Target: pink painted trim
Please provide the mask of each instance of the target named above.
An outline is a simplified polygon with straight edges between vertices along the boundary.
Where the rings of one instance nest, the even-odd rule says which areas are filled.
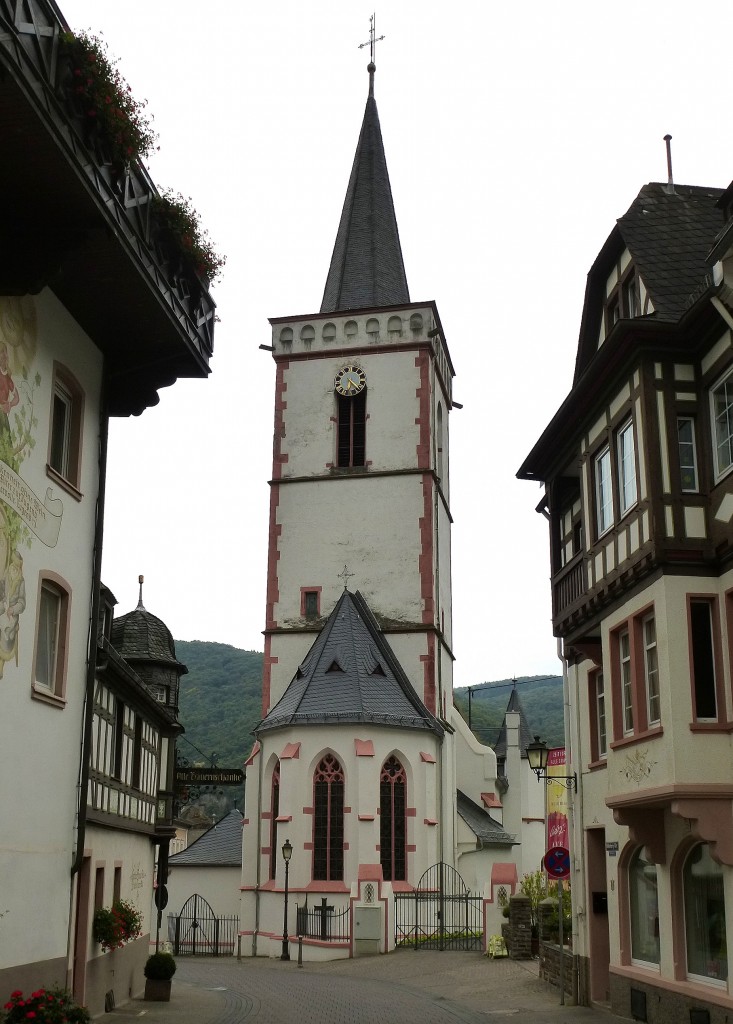
[[[413,892],[414,888],[409,882],[403,881],[392,881],[392,887],[394,892]]]
[[[425,752],[421,751],[420,754],[421,761],[425,763],[436,763],[436,758],[432,754]]]
[[[406,808],[406,817],[416,817],[417,811],[415,807],[410,807]]]
[[[498,862],[492,865],[491,874],[491,885],[508,885],[515,886],[518,880],[517,865],[511,862]]]
[[[301,617],[305,617],[306,613],[305,600],[306,593],[317,593],[317,608],[316,612],[317,616],[321,616],[321,600],[322,586],[300,586],[300,613]]]
[[[272,816],[272,812],[270,810],[266,810],[261,812],[261,819],[264,820],[270,820]]]
[[[249,757],[244,764],[247,766],[251,766],[254,762],[255,757],[260,753],[261,747],[259,741],[256,741],[251,752]]]
[[[424,824],[427,825],[431,826],[435,826],[439,823],[437,819],[429,818],[424,818]]]
[[[248,818],[244,818],[242,822],[243,827],[250,824],[250,819]]]
[[[303,807],[302,812],[304,814],[314,814],[314,809],[311,805],[311,807]]]
[[[355,738],[354,743],[356,756],[364,756],[373,757],[375,753],[374,748],[373,740],[363,740]]]
[[[409,853],[415,853],[417,849],[417,845],[407,844],[405,847],[406,852]]]
[[[494,793],[482,792],[480,795],[482,801],[486,807],[496,808],[500,808],[503,806],[499,797]]]
[[[732,1005],[730,996],[725,990],[712,985],[699,984],[689,980],[684,976],[679,980],[673,980],[654,973],[651,980],[649,971],[633,966],[611,964],[608,973],[644,984],[653,984],[655,989],[681,995],[691,1002],[710,1003],[730,1011]]]
[[[381,864],[359,864],[357,880],[361,882],[376,881],[380,883],[383,882],[383,872]]]
[[[279,815],[275,820],[279,823],[284,822],[288,822],[292,821],[292,815]]]
[[[348,893],[351,889],[341,881],[335,881],[317,880],[306,885],[304,891],[308,892],[339,893]]]
[[[292,743],[288,743],[280,755],[280,759],[299,759],[299,755],[301,746],[301,742],[296,742]]]
[[[373,814],[370,815],[366,814],[361,814],[357,816],[359,821],[374,821],[376,816]]]

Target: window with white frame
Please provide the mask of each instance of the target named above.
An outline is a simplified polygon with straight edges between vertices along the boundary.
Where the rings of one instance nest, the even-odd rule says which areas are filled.
[[[54,369],[48,456],[48,467],[78,490],[80,482],[81,448],[81,430],[83,407],[83,393],[73,375],[65,368],[57,364]]]
[[[711,410],[714,444],[715,473],[718,478],[729,471],[733,465],[733,370],[711,390]]]
[[[613,506],[610,447],[606,447],[596,458],[595,463],[596,508],[598,535],[604,534],[613,524]]]
[[[699,490],[696,452],[695,429],[694,419],[688,416],[677,418],[678,438],[678,448],[681,486],[683,492],[693,493]]]
[[[647,712],[647,719],[648,725],[660,723],[660,700],[655,619],[653,615],[643,620],[644,663]]]
[[[50,695],[61,698],[65,690],[65,650],[69,597],[67,592],[59,585],[48,579],[42,579],[39,595],[38,620],[34,664],[35,692],[42,694],[46,692]]]
[[[623,516],[637,501],[637,489],[633,425],[630,420],[619,431],[617,435],[617,459],[620,514]]]
[[[634,729],[633,693],[630,636],[629,629],[625,629],[619,635],[619,655],[621,674],[621,687],[623,718],[623,729],[625,734],[632,733]]]

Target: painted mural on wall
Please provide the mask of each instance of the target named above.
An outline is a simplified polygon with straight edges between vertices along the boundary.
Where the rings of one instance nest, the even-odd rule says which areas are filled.
[[[41,378],[38,372],[31,376],[37,348],[37,323],[35,306],[31,296],[15,297],[0,297],[0,679],[7,662],[14,660],[18,665],[18,637],[21,616],[27,604],[21,548],[31,548],[35,537],[49,547],[54,547],[58,540],[63,510],[62,501],[51,496],[51,488],[47,488],[44,500],[40,499],[22,478],[22,465],[37,445],[34,435],[39,422],[33,407],[41,390]]]

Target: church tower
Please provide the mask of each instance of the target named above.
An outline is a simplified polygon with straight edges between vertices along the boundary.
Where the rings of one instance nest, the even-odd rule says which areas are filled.
[[[451,574],[448,429],[453,369],[435,302],[410,300],[374,92],[374,60],[369,65],[369,95],[319,313],[272,318],[272,352],[276,367],[275,412],[261,724],[247,770],[241,914],[243,955],[280,955],[285,867],[281,847],[290,840],[289,891],[299,910],[298,925],[305,928],[305,908],[319,908],[333,917],[371,909],[380,918],[369,939],[355,925],[342,944],[330,940],[327,958],[362,951],[385,951],[394,945],[392,893],[412,889],[430,866],[455,860],[456,794],[452,684]],[[304,956],[316,956],[324,943],[311,942],[307,930]],[[295,911],[291,908],[288,932],[296,935]]]

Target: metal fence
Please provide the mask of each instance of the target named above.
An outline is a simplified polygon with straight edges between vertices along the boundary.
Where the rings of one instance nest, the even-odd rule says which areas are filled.
[[[235,916],[216,916],[207,901],[197,894],[193,894],[186,902],[179,915],[168,915],[168,939],[171,944],[174,955],[189,955],[230,956],[234,954],[239,927],[239,919]]]
[[[297,906],[296,917],[297,935],[323,941],[344,943],[350,941],[350,911],[348,907],[340,911],[327,904],[327,899],[323,898],[320,906],[309,908],[308,904]]]
[[[416,949],[463,950],[483,949],[483,898],[472,895],[458,872],[445,863],[440,863],[427,870],[413,892],[395,894],[395,944],[399,947],[412,947]]]

